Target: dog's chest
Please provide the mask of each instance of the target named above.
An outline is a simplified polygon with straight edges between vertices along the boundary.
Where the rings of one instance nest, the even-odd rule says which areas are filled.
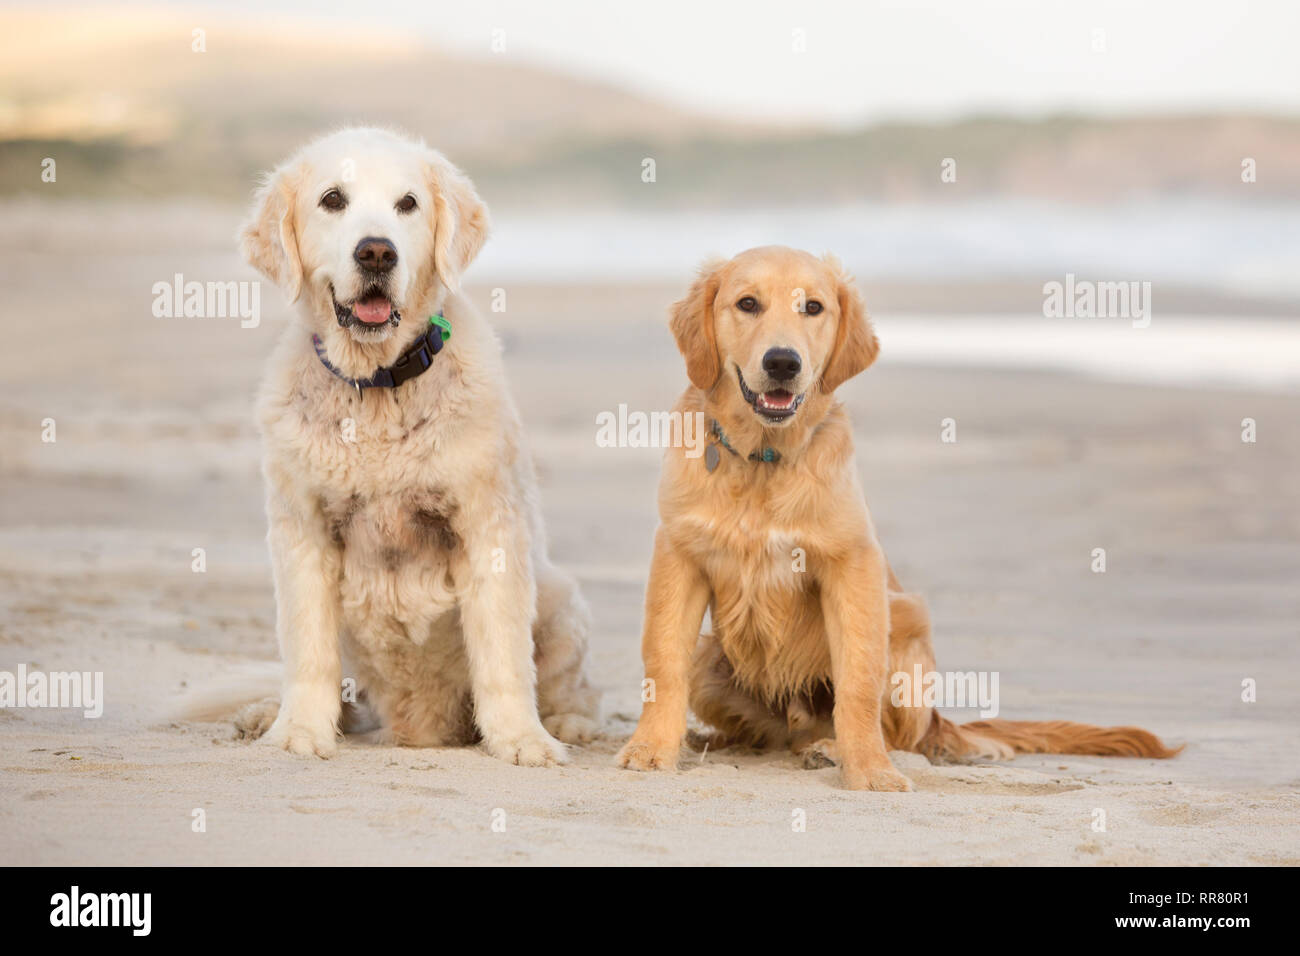
[[[746,617],[753,621],[767,621],[773,615],[784,615],[806,600],[813,582],[808,551],[809,542],[799,529],[782,522],[762,500],[733,500],[721,504],[709,503],[682,516],[684,540],[708,578],[717,605],[747,609]]]
[[[460,515],[455,500],[440,488],[410,489],[394,494],[368,495],[360,492],[322,495],[318,505],[325,530],[339,554],[337,586],[346,632],[368,655],[386,655],[410,644],[423,645],[438,629],[440,620],[455,609],[465,568],[465,554],[458,525]]]
[[[371,391],[360,396],[335,388],[309,396],[307,389],[294,396],[277,427],[281,431],[279,447],[291,451],[290,465],[310,493],[326,538],[340,554],[338,586],[346,619],[358,633],[389,629],[400,638],[422,643],[436,618],[455,607],[456,582],[463,562],[459,474],[454,457],[444,454],[445,432],[438,410],[418,401],[407,386],[399,396]]]
[[[412,393],[395,395],[382,390],[368,390],[359,394],[338,386],[320,391],[297,389],[275,427],[280,446],[294,449],[294,466],[303,471],[309,484],[327,488],[373,485],[377,490],[393,490],[414,484],[426,484],[442,469],[443,428],[439,409],[417,401]]]
[[[369,561],[376,569],[396,570],[399,565],[407,561],[449,556],[460,548],[460,537],[456,529],[457,507],[455,501],[442,489],[431,487],[422,489],[411,489],[389,494],[368,495],[360,491],[321,494],[320,509],[330,541],[353,559]]]
[[[455,470],[441,457],[434,411],[421,411],[416,402],[399,403],[396,396],[384,393],[340,396],[336,388],[328,401],[293,405],[303,424],[294,465],[305,471],[306,486],[317,489],[318,505],[331,542],[355,556],[375,559],[377,567],[387,568],[420,554],[455,552],[460,542],[455,526],[458,508],[454,492]]]
[[[807,580],[809,536],[801,526],[797,516],[786,514],[772,496],[759,493],[737,493],[735,488],[720,486],[691,504],[675,519],[684,533],[679,538],[712,577],[735,577],[751,583],[754,588],[802,589]]]
[[[703,570],[710,584],[712,628],[741,683],[765,694],[816,679],[827,667],[818,578],[822,563],[818,526],[782,487],[772,496],[761,489],[721,486],[681,511],[675,519],[675,538]]]

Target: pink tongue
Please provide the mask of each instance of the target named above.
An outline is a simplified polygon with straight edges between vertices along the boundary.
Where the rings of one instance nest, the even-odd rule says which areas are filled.
[[[388,321],[391,314],[391,303],[384,297],[373,297],[366,300],[358,302],[353,306],[353,312],[360,321],[367,324],[380,324]]]

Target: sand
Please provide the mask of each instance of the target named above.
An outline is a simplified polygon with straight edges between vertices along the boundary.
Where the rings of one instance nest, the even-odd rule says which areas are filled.
[[[842,391],[854,415],[860,467],[884,545],[903,582],[930,600],[941,668],[999,672],[1001,716],[1142,724],[1188,749],[1172,762],[1033,755],[1002,764],[934,767],[917,755],[897,755],[916,793],[853,793],[838,788],[835,769],[804,771],[789,755],[715,752],[687,758],[678,774],[634,775],[611,765],[639,710],[639,620],[654,517],[658,451],[597,448],[594,417],[602,410],[668,408],[685,379],[661,315],[677,288],[510,287],[507,314],[495,316],[540,472],[554,556],[577,573],[595,616],[589,671],[607,693],[603,735],[560,770],[508,767],[475,749],[409,750],[347,742],[328,763],[233,740],[228,723],[180,724],[166,717],[174,696],[276,654],[251,399],[265,353],[285,325],[281,297],[265,287],[261,325],[243,330],[235,319],[153,319],[150,286],[173,275],[252,279],[235,257],[225,219],[180,232],[148,217],[63,205],[46,246],[0,236],[9,346],[0,351],[0,668],[103,671],[107,703],[96,721],[65,710],[0,710],[0,859],[19,864],[1294,864],[1300,861],[1300,776],[1293,742],[1300,711],[1295,641],[1300,598],[1300,427],[1294,395],[1121,384],[1032,369],[936,368],[890,362],[889,329],[907,322],[903,312],[878,312],[882,361]],[[956,418],[958,442],[940,442],[940,419]],[[1257,420],[1259,441],[1240,442],[1241,418]],[[1107,549],[1107,573],[1089,570],[1095,547]],[[44,418],[56,419],[57,442],[40,441]],[[205,549],[206,572],[191,571],[193,548]],[[1241,700],[1245,679],[1257,681],[1257,701]],[[491,290],[479,284],[469,291],[485,309]],[[119,235],[106,252],[96,237]]]

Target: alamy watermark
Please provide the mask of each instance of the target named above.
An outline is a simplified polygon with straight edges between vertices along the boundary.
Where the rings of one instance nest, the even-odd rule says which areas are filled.
[[[99,893],[82,892],[79,886],[73,885],[68,893],[56,893],[50,897],[51,910],[49,921],[52,927],[111,927],[130,928],[134,937],[148,936],[151,931],[151,910],[152,894],[148,892]]]
[[[1077,279],[1073,273],[1067,273],[1064,282],[1052,280],[1043,285],[1043,316],[1049,318],[1116,318],[1131,319],[1133,328],[1146,328],[1150,325],[1152,300],[1150,281],[1117,281],[1099,282]]]
[[[596,415],[596,445],[602,448],[659,448],[680,447],[686,449],[686,458],[698,458],[703,454],[707,443],[707,434],[704,414],[700,412],[630,411],[626,404],[620,404],[616,412],[602,411]]]
[[[27,708],[82,709],[84,718],[97,719],[103,714],[103,672],[56,672],[28,671],[26,664],[19,664],[16,672],[0,671],[0,709],[15,708]]]
[[[920,664],[916,664],[912,672],[898,671],[891,675],[891,704],[896,707],[911,707],[980,708],[980,717],[987,719],[996,717],[999,712],[999,672],[923,672]]]
[[[212,281],[206,282],[186,281],[182,273],[176,273],[171,282],[163,281],[155,282],[151,290],[154,296],[152,314],[159,318],[239,318],[241,328],[256,328],[260,323],[260,281]]]

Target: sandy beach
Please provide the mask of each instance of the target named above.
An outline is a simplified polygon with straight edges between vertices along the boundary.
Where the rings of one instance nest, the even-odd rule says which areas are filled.
[[[229,242],[235,213],[194,216],[192,229],[93,205],[61,205],[41,243],[1,238],[0,274],[9,299],[11,347],[0,351],[0,669],[103,671],[106,703],[100,719],[55,709],[0,709],[0,857],[17,864],[1090,864],[1300,864],[1300,771],[1292,742],[1300,713],[1294,627],[1300,607],[1300,427],[1294,393],[1112,382],[1049,369],[938,365],[891,360],[890,329],[906,335],[906,310],[874,307],[883,348],[878,365],[840,391],[854,416],[859,465],[882,540],[902,581],[929,598],[941,669],[999,672],[1001,717],[1144,725],[1188,749],[1171,762],[1035,755],[1000,764],[933,766],[917,755],[895,755],[917,789],[909,795],[839,790],[835,770],[804,771],[790,755],[722,751],[688,757],[676,775],[634,775],[611,765],[639,712],[639,625],[654,514],[659,451],[596,446],[596,416],[603,411],[668,408],[686,381],[662,314],[681,288],[670,285],[510,285],[507,312],[493,316],[539,468],[553,555],[578,575],[595,617],[589,672],[606,693],[603,735],[559,770],[510,767],[475,749],[408,750],[346,742],[334,761],[305,760],[233,739],[232,725],[169,720],[176,696],[276,656],[252,398],[266,352],[286,326],[287,306],[266,284],[256,329],[232,319],[154,319],[150,286],[175,272],[252,279]],[[492,290],[471,276],[471,295],[486,314]],[[865,285],[869,307],[901,296]],[[955,418],[958,441],[940,442],[942,419]],[[1241,442],[1241,420],[1256,420],[1258,441]],[[1107,572],[1091,571],[1093,548],[1106,548]],[[55,420],[57,441],[42,441],[43,420]],[[203,548],[206,571],[192,571],[194,549]],[[1245,680],[1255,681],[1257,700],[1242,701]]]

